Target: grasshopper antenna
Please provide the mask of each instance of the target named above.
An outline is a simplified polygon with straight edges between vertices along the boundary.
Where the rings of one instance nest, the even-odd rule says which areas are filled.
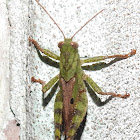
[[[38,0],[35,0],[38,4],[47,14],[52,20],[54,23],[55,25],[56,23],[56,25],[59,29],[63,35],[65,39],[65,36],[63,32],[56,22],[55,21],[47,11],[39,2]]]
[[[104,10],[106,9],[104,9],[102,10],[95,15],[84,24],[79,30],[75,33],[74,34],[71,38],[72,40],[74,36],[85,26],[94,18],[100,13]]]

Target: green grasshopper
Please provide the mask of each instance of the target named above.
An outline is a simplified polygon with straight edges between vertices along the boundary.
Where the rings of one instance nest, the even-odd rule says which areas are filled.
[[[42,89],[43,93],[47,92],[50,88],[54,86],[55,83],[59,81],[60,90],[59,91],[56,96],[54,107],[54,113],[55,135],[55,140],[59,140],[61,139],[62,131],[64,131],[64,135],[66,139],[67,140],[73,140],[79,127],[85,116],[87,111],[87,106],[88,102],[86,93],[86,89],[84,81],[86,81],[96,93],[103,95],[111,95],[114,97],[126,98],[130,96],[131,95],[127,93],[123,95],[110,92],[103,92],[99,86],[87,75],[86,75],[82,69],[82,64],[86,63],[95,62],[102,60],[104,60],[110,58],[117,58],[124,59],[129,57],[135,54],[137,50],[131,50],[131,52],[127,54],[121,55],[103,56],[99,56],[82,60],[81,61],[78,52],[78,43],[72,41],[73,37],[87,24],[100,13],[104,10],[102,10],[99,12],[89,20],[70,38],[66,38],[63,32],[54,20],[41,4],[36,0],[39,6],[40,5],[53,21],[59,29],[63,35],[65,40],[58,43],[58,47],[60,48],[60,56],[57,55],[48,50],[41,48],[37,42],[29,36],[29,41],[34,44],[37,49],[49,57],[60,61],[59,65],[60,67],[60,73],[50,80],[47,84],[42,80],[33,78],[32,76],[32,81],[34,82],[38,82],[42,85]]]

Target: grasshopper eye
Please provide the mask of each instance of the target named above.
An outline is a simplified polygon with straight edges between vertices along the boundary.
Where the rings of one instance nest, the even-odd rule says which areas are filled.
[[[78,48],[78,43],[76,42],[72,42],[70,43],[73,48]]]
[[[63,46],[64,42],[65,41],[61,41],[58,43],[58,47],[61,48]]]

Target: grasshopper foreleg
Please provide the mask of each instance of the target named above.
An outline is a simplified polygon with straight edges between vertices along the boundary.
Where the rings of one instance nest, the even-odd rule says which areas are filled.
[[[48,56],[56,60],[60,60],[60,57],[57,55],[46,49],[41,48],[37,41],[36,41],[30,37],[29,38],[29,42],[30,42],[35,45],[36,48],[43,53]]]
[[[127,54],[122,55],[118,55],[104,56],[99,56],[87,59],[83,60],[81,60],[81,64],[87,63],[100,61],[103,60],[110,58],[116,58],[125,59],[132,56],[136,54],[136,50],[131,50],[131,52]]]
[[[93,88],[93,90],[99,94],[104,95],[110,95],[114,97],[126,98],[130,96],[130,95],[131,94],[127,93],[123,95],[111,92],[103,92],[99,86],[87,75],[85,73],[83,76],[83,79],[87,81],[89,85]]]

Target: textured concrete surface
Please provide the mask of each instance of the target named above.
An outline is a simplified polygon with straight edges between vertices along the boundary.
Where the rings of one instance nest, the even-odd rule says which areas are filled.
[[[27,39],[28,34],[26,31],[28,26],[28,2],[24,1],[20,2],[21,1],[7,1],[4,0],[0,1],[0,10],[1,8],[0,17],[0,25],[1,23],[0,30],[1,33],[0,38],[0,48],[1,46],[0,53],[1,55],[0,60],[1,64],[0,71],[0,98],[0,133],[0,140],[18,140],[19,138],[19,127],[18,123],[21,124],[21,138],[25,139],[27,138],[23,138],[23,134],[25,135],[25,130],[24,130],[26,122],[26,119],[24,119],[26,116],[25,106],[26,106],[25,102],[26,88],[26,70],[25,72],[26,64],[26,57],[23,57],[27,55],[28,54],[23,52],[26,51],[27,45],[28,44],[26,37]],[[27,20],[23,19],[26,18]],[[27,23],[27,25],[24,24]]]
[[[140,4],[139,0],[120,1],[106,0],[101,1],[91,0],[87,1],[83,0],[70,1],[66,0],[57,1],[49,0],[48,1],[40,0],[41,4],[45,6],[47,10],[64,31],[65,36],[70,37],[91,17],[100,10],[104,9],[106,10],[99,15],[94,19],[81,31],[73,39],[79,43],[79,53],[81,57],[89,57],[101,55],[124,54],[130,52],[132,48],[137,50],[137,54],[130,58],[119,61],[103,69],[96,71],[86,71],[86,73],[92,77],[95,82],[105,91],[110,91],[124,94],[126,91],[132,95],[127,99],[114,98],[105,105],[101,107],[98,107],[87,92],[88,98],[88,112],[86,125],[81,140],[86,140],[84,139],[93,140],[138,140],[140,136],[140,113],[139,109],[140,103],[140,50],[139,46],[140,30],[139,26],[140,14],[139,12]],[[54,139],[53,109],[55,94],[43,111],[42,102],[42,98],[41,85],[37,84],[32,84],[30,80],[32,76],[39,78],[47,82],[57,74],[60,73],[58,69],[52,66],[47,65],[40,60],[34,47],[28,45],[28,37],[29,33],[34,39],[36,39],[41,46],[59,55],[59,49],[56,44],[64,38],[56,26],[40,7],[39,7],[35,1],[29,1],[9,0],[7,4],[9,15],[9,21],[11,25],[10,30],[11,39],[10,42],[10,96],[11,110],[13,111],[16,120],[20,125],[20,140],[35,140]],[[3,94],[2,99],[3,102],[8,102],[8,98],[4,99],[7,95]],[[99,96],[103,102],[109,96]],[[111,62],[108,60],[104,62]]]
[[[9,122],[11,120],[15,120],[14,116],[11,111],[9,101],[10,97],[9,88],[10,83],[9,72],[9,58],[10,40],[10,28],[8,20],[8,11],[6,5],[5,0],[1,0],[0,3],[0,38],[0,140],[11,140],[5,138],[11,133],[6,133],[5,129],[7,128],[7,130],[8,130]],[[14,124],[12,128],[17,127],[16,124],[15,126]],[[15,139],[10,139],[12,140],[14,140]],[[11,131],[7,131],[8,132],[10,132]],[[10,136],[8,137],[10,138]],[[18,134],[19,136],[19,133]]]

